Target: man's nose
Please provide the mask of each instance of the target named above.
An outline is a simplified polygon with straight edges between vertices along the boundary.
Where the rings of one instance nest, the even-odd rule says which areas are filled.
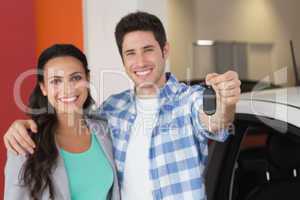
[[[138,54],[137,57],[136,63],[138,67],[144,67],[145,63],[145,58],[143,54]]]

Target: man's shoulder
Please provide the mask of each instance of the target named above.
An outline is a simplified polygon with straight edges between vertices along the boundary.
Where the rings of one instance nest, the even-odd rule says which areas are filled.
[[[177,84],[177,92],[176,96],[184,97],[188,97],[194,94],[195,93],[199,93],[199,92],[201,93],[202,92],[204,88],[202,84],[198,84],[192,85],[184,83],[180,82],[182,83]]]
[[[132,90],[126,90],[119,93],[114,94],[108,97],[103,103],[103,108],[106,109],[112,109],[117,107],[122,106],[127,103],[131,101],[132,101],[133,96],[132,94]]]

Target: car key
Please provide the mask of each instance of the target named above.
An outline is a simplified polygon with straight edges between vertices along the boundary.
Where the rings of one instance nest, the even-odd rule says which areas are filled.
[[[210,116],[215,114],[216,110],[216,94],[212,86],[208,86],[206,85],[204,86],[205,88],[203,94],[203,110],[206,115]]]
[[[215,114],[216,112],[216,94],[212,86],[204,85],[205,88],[203,92],[203,110],[206,115],[208,115],[208,131],[211,131],[211,116]]]

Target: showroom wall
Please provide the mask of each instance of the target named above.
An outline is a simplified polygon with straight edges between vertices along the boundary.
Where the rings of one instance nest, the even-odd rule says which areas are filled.
[[[0,82],[1,99],[0,112],[1,116],[0,131],[1,141],[0,152],[1,156],[0,163],[0,194],[3,195],[3,174],[6,157],[6,153],[2,139],[2,135],[7,128],[9,123],[16,118],[24,117],[24,114],[20,112],[14,101],[13,90],[14,86],[14,82],[18,76],[19,72],[24,71],[34,65],[35,55],[35,43],[36,45],[35,36],[34,18],[33,9],[33,0],[23,1],[11,0],[9,1],[2,1],[0,8],[1,35],[0,40],[1,46],[0,50],[1,70],[1,84]],[[29,91],[33,84],[33,80],[29,80],[21,87],[25,91]],[[21,97],[27,99],[28,95],[24,93]]]
[[[270,56],[270,66],[262,66],[257,58],[249,64],[249,75],[251,79],[257,79],[264,78],[267,74],[272,76],[275,71],[288,65],[288,75],[285,79],[288,81],[288,85],[294,84],[293,74],[289,44],[289,40],[294,39],[296,47],[300,48],[300,42],[299,27],[296,22],[300,15],[297,11],[300,6],[300,2],[296,0],[280,1],[282,0],[253,0],[249,1],[231,0],[217,1],[219,0],[195,0],[187,1],[173,0],[168,2],[169,15],[178,17],[178,12],[181,16],[185,16],[184,23],[179,23],[169,22],[171,31],[170,36],[176,48],[171,56],[171,68],[180,79],[185,79],[186,64],[191,62],[191,57],[190,42],[201,39],[250,42],[259,43],[273,44]],[[193,27],[192,32],[185,30],[188,24]],[[284,83],[284,80],[278,80],[279,84]],[[298,54],[297,59],[300,63],[300,54]],[[183,33],[187,34],[187,37],[182,37]]]

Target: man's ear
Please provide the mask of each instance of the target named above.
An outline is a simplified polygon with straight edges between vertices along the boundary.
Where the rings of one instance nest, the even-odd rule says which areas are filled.
[[[166,42],[163,48],[163,57],[167,59],[169,55],[170,49],[170,44],[167,42]]]
[[[44,83],[39,83],[40,88],[44,96],[47,96],[47,93]]]

